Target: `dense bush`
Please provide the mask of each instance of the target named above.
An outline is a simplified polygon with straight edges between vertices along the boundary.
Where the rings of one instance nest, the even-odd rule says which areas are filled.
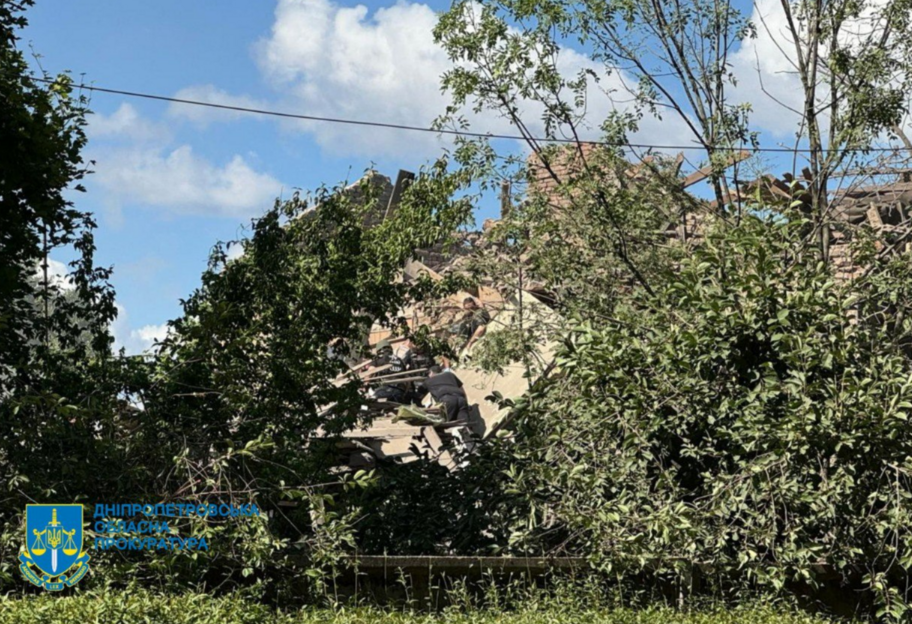
[[[874,267],[874,277],[854,283],[837,283],[827,266],[801,247],[803,227],[799,221],[746,219],[740,226],[720,228],[657,285],[654,294],[635,289],[610,319],[587,319],[571,330],[558,357],[559,376],[529,400],[512,473],[514,485],[538,503],[517,544],[539,535],[545,546],[588,556],[604,570],[634,569],[678,574],[686,591],[701,575],[730,583],[740,578],[779,588],[794,581],[811,584],[823,577],[876,590],[882,614],[900,615],[912,556],[909,540],[912,529],[912,427],[912,363],[901,336],[909,331],[893,289],[908,282],[906,259]]]
[[[313,624],[321,622],[340,624],[368,624],[383,622],[402,624],[553,624],[560,622],[590,622],[594,624],[825,624],[828,620],[781,608],[763,605],[689,612],[680,612],[665,608],[651,608],[640,610],[617,608],[598,609],[554,604],[512,611],[464,609],[451,609],[438,614],[424,614],[407,611],[390,611],[368,608],[340,609],[336,610],[312,609],[289,612],[278,612],[233,596],[217,598],[202,594],[188,594],[177,596],[160,596],[137,590],[127,593],[88,594],[64,598],[48,595],[26,599],[0,599],[0,624],[70,624],[74,622],[90,622],[101,624]]]

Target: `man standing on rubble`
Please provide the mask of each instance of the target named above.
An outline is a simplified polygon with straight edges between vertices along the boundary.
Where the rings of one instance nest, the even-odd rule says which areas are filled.
[[[467,422],[469,417],[469,407],[467,397],[461,381],[449,368],[445,371],[439,366],[434,366],[429,369],[429,376],[424,382],[424,386],[435,400],[446,407],[447,421],[460,421]]]
[[[485,334],[487,325],[491,319],[490,313],[472,297],[466,297],[463,302],[463,306],[464,314],[461,320],[454,328],[454,332],[466,340],[463,350],[466,351],[470,350],[473,344]]]

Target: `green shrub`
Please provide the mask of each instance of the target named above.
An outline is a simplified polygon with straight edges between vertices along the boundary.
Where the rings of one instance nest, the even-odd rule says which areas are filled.
[[[874,267],[875,278],[845,285],[834,280],[828,267],[801,248],[802,223],[746,219],[741,225],[715,232],[649,293],[637,289],[610,319],[590,319],[574,327],[557,359],[560,374],[528,403],[512,476],[514,487],[537,502],[527,531],[517,534],[518,545],[542,535],[547,543],[591,558],[602,570],[675,574],[686,592],[700,573],[728,585],[740,579],[778,590],[792,583],[815,584],[821,572],[838,582],[875,591],[880,615],[901,616],[912,554],[912,485],[912,365],[904,339],[909,330],[893,291],[908,283],[908,260]]]
[[[513,611],[452,610],[437,614],[426,614],[403,611],[389,611],[366,607],[350,609],[310,609],[293,612],[279,612],[236,596],[217,598],[202,594],[185,594],[177,596],[156,595],[142,591],[133,591],[64,597],[47,594],[23,599],[0,598],[0,624],[187,624],[314,624],[324,622],[338,624],[370,624],[382,622],[405,624],[553,624],[560,622],[590,622],[594,624],[826,624],[827,620],[793,611],[766,605],[684,612],[659,607],[636,610],[620,608],[599,610],[563,606],[558,604],[531,606]]]

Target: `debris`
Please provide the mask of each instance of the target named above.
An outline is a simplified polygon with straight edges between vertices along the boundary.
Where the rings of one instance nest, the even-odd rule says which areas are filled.
[[[401,422],[405,422],[411,425],[419,426],[426,425],[432,426],[445,423],[445,419],[442,415],[434,413],[420,407],[412,405],[403,405],[399,407],[397,414],[393,417],[392,422],[396,423]]]

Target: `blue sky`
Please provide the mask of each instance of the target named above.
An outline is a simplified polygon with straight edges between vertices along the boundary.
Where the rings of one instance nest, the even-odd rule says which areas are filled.
[[[98,262],[115,266],[114,284],[128,324],[119,323],[120,341],[135,351],[141,343],[129,334],[160,325],[180,312],[178,300],[194,290],[213,243],[242,235],[244,224],[269,205],[269,197],[358,177],[371,163],[392,177],[399,168],[418,168],[432,153],[390,153],[325,148],[308,132],[294,131],[277,122],[246,117],[226,122],[202,123],[175,115],[167,104],[93,93],[91,107],[97,114],[89,131],[90,147],[86,154],[97,161],[96,174],[88,179],[89,193],[74,196],[80,207],[98,215]],[[242,94],[271,108],[296,109],[275,83],[271,83],[257,61],[257,44],[269,36],[276,19],[274,3],[227,0],[216,2],[159,1],[40,0],[28,14],[30,24],[23,36],[23,44],[31,44],[41,56],[41,65],[52,74],[66,69],[99,86],[169,95],[194,85],[211,85],[228,94]],[[216,168],[224,168],[238,156],[255,173],[267,176],[257,200],[222,211],[215,206],[181,206],[180,199],[168,200],[166,206],[150,200],[150,195],[167,189],[130,190],[131,180],[105,185],[98,180],[125,151],[139,143],[165,159],[179,149],[189,148],[194,157]],[[119,139],[116,134],[130,131],[120,125],[96,133],[95,120],[102,115],[109,120],[119,112],[129,126],[148,125],[149,137]],[[414,121],[427,124],[431,118]],[[122,115],[125,109],[136,115]]]
[[[447,9],[448,2],[372,2],[361,4],[323,0],[214,0],[174,1],[39,0],[27,16],[31,23],[23,34],[22,45],[33,45],[50,74],[68,70],[97,86],[320,115],[428,126],[446,103],[436,80],[449,64],[430,38],[435,12]],[[114,283],[122,313],[114,328],[119,342],[134,353],[147,347],[166,321],[180,314],[179,300],[195,289],[213,243],[242,236],[244,225],[270,205],[272,198],[303,189],[355,179],[371,164],[393,178],[399,168],[414,170],[441,150],[434,136],[276,120],[94,93],[87,156],[98,163],[86,184],[89,193],[75,196],[79,206],[98,215],[98,262],[115,267]],[[647,121],[640,138],[661,142],[690,141],[679,123]],[[779,73],[774,57],[758,46],[744,52],[743,64],[761,59],[768,86],[779,82],[786,93],[792,84]],[[786,132],[781,117],[759,110],[760,125],[774,137]],[[567,70],[575,71],[591,62],[583,53],[567,51]],[[483,116],[477,123],[486,130],[509,131],[499,119]],[[495,201],[479,206],[479,219],[494,215]],[[744,98],[756,95],[745,86]]]

